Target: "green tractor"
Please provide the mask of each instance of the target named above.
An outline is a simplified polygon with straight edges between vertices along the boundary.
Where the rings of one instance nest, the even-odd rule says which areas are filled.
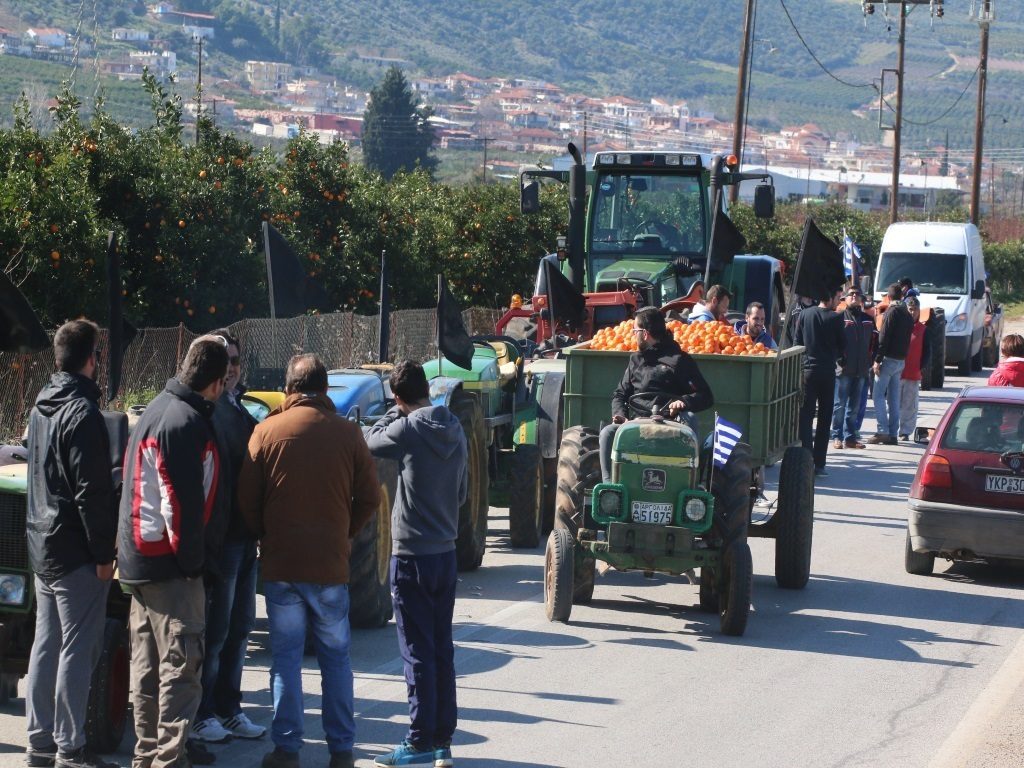
[[[569,527],[558,527],[550,534],[545,559],[545,608],[550,621],[567,621],[574,602],[589,602],[593,592],[595,563],[599,560],[618,570],[685,575],[700,567],[700,609],[718,613],[723,634],[742,635],[746,626],[752,587],[752,557],[746,538],[751,470],[750,447],[743,443],[736,444],[723,468],[711,462],[712,446],[699,440],[695,424],[684,417],[668,419],[655,408],[653,416],[629,421],[618,428],[612,448],[612,482],[593,482],[601,474],[594,437],[577,428],[566,430],[562,448],[576,447],[582,480],[567,488],[566,503],[579,513],[576,538]],[[639,393],[633,397],[651,398],[656,393]]]

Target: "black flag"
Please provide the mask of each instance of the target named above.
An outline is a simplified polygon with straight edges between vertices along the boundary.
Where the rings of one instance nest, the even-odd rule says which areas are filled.
[[[382,250],[381,259],[380,299],[379,316],[379,346],[378,363],[386,363],[389,358],[390,322],[390,291],[388,267],[386,257],[386,250]]]
[[[553,325],[557,325],[560,320],[570,325],[574,326],[581,322],[586,303],[585,298],[562,273],[553,259],[543,259],[545,284],[544,289]]]
[[[466,370],[472,370],[473,346],[462,320],[461,310],[448,288],[444,275],[438,275],[437,340],[440,353],[454,364]]]
[[[279,231],[268,223],[264,221],[263,229],[270,295],[271,313],[273,317],[292,317],[304,314],[310,309],[324,310],[330,306],[329,298],[319,283],[307,275],[297,255]]]
[[[123,317],[123,296],[116,236],[114,232],[108,232],[107,259],[108,307],[107,384],[108,400],[115,400],[119,390],[123,364],[124,353],[137,333],[137,329]]]
[[[720,208],[715,211],[712,227],[712,240],[709,251],[710,269],[717,271],[721,271],[734,260],[736,255],[745,252],[747,245],[745,238],[725,212]]]
[[[50,346],[50,340],[40,321],[23,295],[2,270],[0,270],[0,351],[15,352],[31,352],[45,349]]]
[[[806,220],[797,262],[797,273],[794,278],[795,284],[795,291],[798,295],[812,299],[816,302],[831,296],[842,287],[846,280],[842,251],[838,244],[821,233],[810,216]]]

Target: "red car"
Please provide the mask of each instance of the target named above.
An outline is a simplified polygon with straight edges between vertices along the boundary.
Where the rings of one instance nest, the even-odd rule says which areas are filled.
[[[957,396],[941,420],[920,463],[909,493],[909,513],[905,555],[906,572],[922,575],[931,574],[936,555],[949,559],[1024,560],[1024,388],[1006,387],[966,387]]]

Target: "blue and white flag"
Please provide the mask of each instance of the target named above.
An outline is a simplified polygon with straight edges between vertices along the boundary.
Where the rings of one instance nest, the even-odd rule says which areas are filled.
[[[863,264],[863,259],[859,248],[847,234],[844,227],[843,236],[843,258],[845,274],[849,278],[856,280],[858,270]]]
[[[742,431],[740,427],[725,420],[716,414],[713,447],[713,460],[715,466],[724,467],[733,450],[742,437]]]

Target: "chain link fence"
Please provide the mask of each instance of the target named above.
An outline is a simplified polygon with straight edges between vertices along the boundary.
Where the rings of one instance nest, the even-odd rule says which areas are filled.
[[[283,388],[285,366],[292,355],[309,352],[318,354],[329,369],[350,367],[379,362],[379,322],[377,316],[365,316],[352,313],[336,313],[287,319],[252,319],[239,322],[229,327],[241,344],[243,380],[251,390],[271,390]],[[176,327],[141,329],[125,351],[119,398],[106,406],[121,409],[151,400],[175,373],[190,344],[199,335],[180,325]],[[30,410],[37,394],[55,369],[52,349],[32,354],[0,353],[0,442],[7,443],[20,440]],[[437,356],[435,309],[397,311],[390,314],[389,356],[392,361],[407,359],[421,361]],[[470,335],[492,333],[503,310],[473,308],[463,311],[463,321]],[[109,360],[107,332],[103,329],[99,346],[102,360]],[[107,371],[103,364],[98,383],[106,393]]]

